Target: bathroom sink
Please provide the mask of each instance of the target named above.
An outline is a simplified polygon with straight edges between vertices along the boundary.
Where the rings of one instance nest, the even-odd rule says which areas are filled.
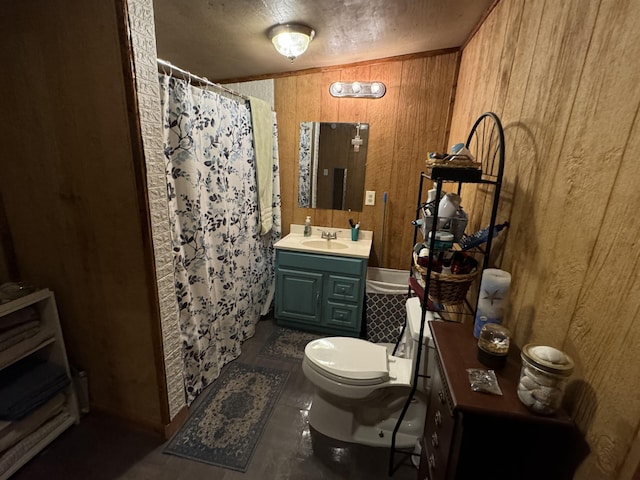
[[[350,247],[346,244],[336,240],[308,240],[300,242],[302,245],[309,248],[313,248],[325,250],[329,249],[330,250],[339,249],[337,250],[346,249]]]
[[[329,227],[313,227],[314,231],[311,237],[303,237],[304,225],[292,224],[290,233],[273,245],[277,249],[304,252],[313,254],[339,256],[361,258],[368,258],[370,254],[372,243],[373,231],[360,230],[358,241],[351,241],[351,229],[341,229]],[[329,240],[321,237],[324,232],[335,234],[337,238]]]

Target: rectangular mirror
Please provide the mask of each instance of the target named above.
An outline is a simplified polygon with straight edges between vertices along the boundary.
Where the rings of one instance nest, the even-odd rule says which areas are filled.
[[[311,208],[362,211],[363,204],[369,124],[363,123],[311,122],[301,122],[300,127],[299,166],[299,182],[298,205],[302,208]]]

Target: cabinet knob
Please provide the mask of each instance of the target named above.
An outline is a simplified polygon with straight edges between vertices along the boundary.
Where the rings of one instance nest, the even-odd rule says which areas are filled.
[[[434,417],[435,423],[439,428],[442,424],[442,416],[439,410],[437,411],[436,412]]]
[[[444,394],[443,391],[440,390],[438,393],[438,396],[442,404],[446,403],[445,402]]]
[[[431,441],[432,445],[434,448],[438,448],[439,444],[439,440],[436,432],[433,432],[431,437]]]
[[[435,458],[433,454],[431,454],[428,459],[429,465],[431,468],[435,470],[436,465]]]

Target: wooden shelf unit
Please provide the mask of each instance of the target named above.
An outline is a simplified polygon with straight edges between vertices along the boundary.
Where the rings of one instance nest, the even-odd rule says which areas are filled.
[[[53,292],[48,289],[42,289],[4,304],[0,305],[0,319],[5,316],[31,306],[35,307],[39,313],[40,325],[40,332],[10,347],[3,352],[0,362],[0,371],[31,355],[63,367],[69,380],[69,384],[63,391],[65,398],[64,411],[69,415],[59,418],[58,422],[51,419],[44,423],[28,436],[0,454],[0,473],[0,480],[8,479],[12,475],[71,426],[79,422],[80,413],[72,376],[67,357],[55,299]],[[3,459],[6,463],[10,457],[14,457],[9,465],[3,465]]]

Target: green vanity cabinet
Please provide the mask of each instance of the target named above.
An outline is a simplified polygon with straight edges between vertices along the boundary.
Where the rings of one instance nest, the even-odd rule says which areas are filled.
[[[323,254],[314,254],[276,249],[276,280],[275,317],[278,325],[335,335],[359,337],[361,332],[366,275],[367,259]]]

